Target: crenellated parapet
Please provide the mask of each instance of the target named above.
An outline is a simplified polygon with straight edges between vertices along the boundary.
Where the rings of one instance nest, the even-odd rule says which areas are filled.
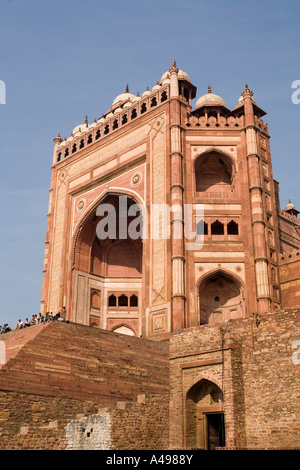
[[[97,120],[88,125],[87,118],[83,124],[75,127],[68,139],[60,140],[56,150],[56,159],[53,164],[58,163],[92,144],[96,141],[101,140],[110,134],[138,119],[138,118],[163,104],[163,103],[169,99],[169,84],[161,85],[158,82],[153,88],[151,92],[147,89],[140,98],[139,94],[133,98],[128,99],[126,95],[135,96],[128,93],[120,94],[121,100],[114,104],[110,110],[109,110]]]
[[[244,127],[244,116],[237,117],[233,116],[226,117],[221,115],[216,117],[207,115],[198,117],[192,115],[187,118],[185,123],[186,127],[200,129],[198,128],[207,129],[230,130],[238,128],[240,129]]]

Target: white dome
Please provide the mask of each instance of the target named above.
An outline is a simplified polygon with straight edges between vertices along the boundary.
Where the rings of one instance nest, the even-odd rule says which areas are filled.
[[[160,81],[162,85],[163,84],[168,82],[169,84],[170,80],[170,75],[169,71],[166,71],[162,76]]]
[[[77,126],[73,129],[72,134],[75,136],[78,132],[79,134],[81,133],[84,128],[85,130],[86,124],[84,123],[82,124],[81,124]]]
[[[211,88],[209,85],[208,89],[208,93],[200,97],[197,101],[195,105],[195,109],[196,109],[204,105],[212,105],[219,104],[226,107],[226,104],[223,98],[219,97],[221,96],[215,94],[211,92]]]
[[[162,87],[158,84],[160,83],[158,81],[155,86],[152,88],[152,92],[153,92],[160,89]]]
[[[85,129],[87,130],[96,126],[97,126],[97,124],[96,119],[94,122],[90,124],[88,128]]]
[[[238,101],[238,105],[240,105],[244,100],[244,96],[242,95],[241,95]],[[256,104],[255,101],[251,95],[252,102],[255,104]]]
[[[142,97],[147,96],[152,93],[150,92],[148,86],[146,90],[142,95]]]
[[[191,82],[191,81],[187,73],[182,70],[179,70],[178,73],[178,79],[185,80],[189,82]]]
[[[136,102],[141,100],[141,97],[138,95],[134,97],[136,98],[133,99],[133,102]]]
[[[126,92],[119,95],[115,98],[112,104],[112,106],[120,102],[127,101],[133,101],[135,97],[135,95],[126,91]]]

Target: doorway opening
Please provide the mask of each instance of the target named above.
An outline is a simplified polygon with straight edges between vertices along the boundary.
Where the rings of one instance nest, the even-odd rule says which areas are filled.
[[[207,449],[212,450],[216,447],[225,447],[225,434],[224,417],[224,413],[206,413],[207,429]]]

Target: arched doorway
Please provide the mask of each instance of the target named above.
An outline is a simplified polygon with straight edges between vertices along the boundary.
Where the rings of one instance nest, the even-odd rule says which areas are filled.
[[[223,407],[223,395],[221,389],[214,383],[206,379],[202,379],[191,387],[187,393],[186,398],[186,444],[187,448],[212,450],[216,447],[225,447],[225,429]]]
[[[142,223],[142,209],[132,197],[122,194],[108,193],[87,215],[78,232],[74,248],[73,283],[73,321],[89,325],[95,324],[104,329],[113,329],[117,327],[116,322],[121,326],[121,322],[139,324],[142,290],[143,258]],[[140,329],[135,326],[134,330],[137,335]],[[122,298],[129,299],[127,303],[122,303]]]
[[[200,317],[200,324],[213,324],[226,321],[235,318],[239,318],[243,316],[243,296],[241,283],[237,279],[223,271],[217,271],[204,278],[199,287]]]

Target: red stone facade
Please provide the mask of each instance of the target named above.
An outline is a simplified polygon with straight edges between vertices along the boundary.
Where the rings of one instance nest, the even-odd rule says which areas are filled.
[[[300,227],[296,209],[282,211],[279,206],[278,183],[273,179],[268,127],[262,119],[265,113],[255,102],[247,84],[233,110],[228,109],[223,99],[211,91],[200,97],[193,108],[192,101],[196,95],[196,88],[186,73],[178,69],[174,63],[152,89],[136,96],[128,91],[116,97],[109,111],[90,125],[87,120],[75,128],[68,139],[55,138],[50,195],[41,306],[42,311],[60,311],[66,305],[68,320],[109,330],[123,331],[136,336],[154,337],[189,327],[250,316],[253,312],[262,313],[299,303],[297,296],[286,298],[287,282],[290,264],[283,269],[282,257],[300,249]],[[129,234],[130,223],[134,222],[137,212],[128,218],[125,236],[119,233],[124,200],[128,212],[138,206],[147,237],[133,239]],[[117,210],[115,239],[99,239],[97,229],[105,214],[96,212],[108,203]],[[200,227],[203,232],[203,246],[192,246],[185,230],[188,224],[187,206],[190,210],[191,229],[196,233]],[[168,207],[169,212],[160,223],[155,209]],[[199,206],[204,210],[201,220],[196,217]]]
[[[111,108],[99,119],[76,127],[68,139],[55,138],[48,214],[41,312],[61,312],[67,322],[52,322],[1,335],[0,345],[0,399],[2,405],[0,415],[1,448],[102,449],[132,449],[299,448],[300,286],[300,223],[297,209],[290,202],[284,210],[280,209],[278,182],[273,179],[268,126],[262,119],[266,114],[254,101],[252,92],[247,85],[231,111],[223,99],[210,89],[191,106],[197,90],[186,73],[174,63],[153,88],[138,96],[127,91],[116,97]],[[113,236],[103,237],[104,226],[113,231]],[[195,245],[195,234],[201,234],[200,241]]]

